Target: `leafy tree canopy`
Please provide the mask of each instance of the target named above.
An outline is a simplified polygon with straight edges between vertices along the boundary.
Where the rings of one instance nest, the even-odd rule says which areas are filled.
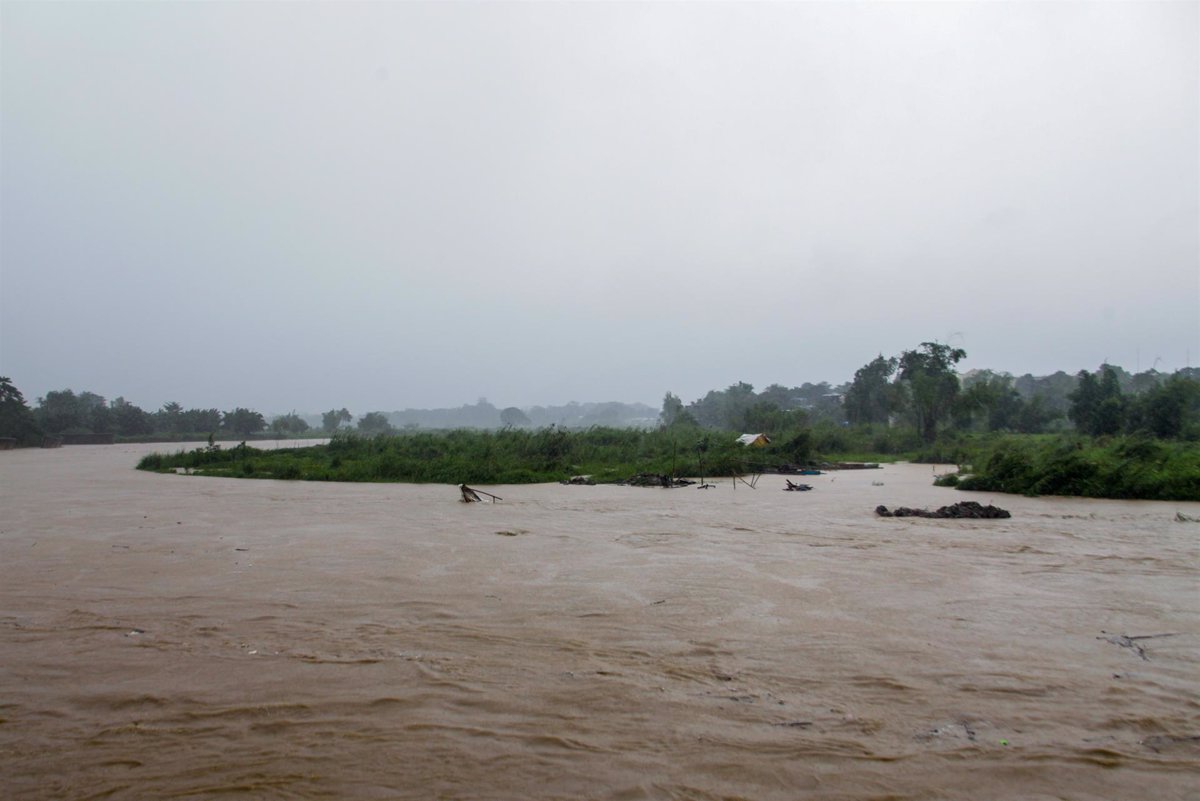
[[[516,407],[507,407],[500,412],[500,416],[502,424],[507,427],[512,427],[527,426],[531,424],[530,418],[520,409]]]
[[[33,415],[20,391],[8,377],[0,376],[0,437],[14,438],[22,442],[29,443],[36,439],[40,432]]]
[[[322,414],[322,429],[329,432],[334,432],[338,430],[341,425],[350,423],[353,418],[351,414],[344,406],[342,409],[332,409]]]
[[[261,413],[242,407],[238,407],[231,411],[225,412],[222,416],[221,424],[223,428],[244,436],[259,432],[266,428],[266,421]]]
[[[271,424],[271,429],[282,434],[294,434],[306,432],[310,429],[309,423],[300,417],[294,412],[274,418]]]
[[[382,412],[369,412],[360,419],[357,425],[358,431],[368,434],[378,434],[391,432],[393,428],[388,420],[387,416]]]
[[[898,361],[898,380],[906,387],[915,424],[922,439],[929,444],[936,440],[937,426],[949,413],[960,390],[960,382],[953,367],[967,355],[965,350],[936,342],[923,342],[918,349],[903,352]]]
[[[886,359],[880,354],[877,358],[857,370],[844,399],[845,413],[848,421],[855,424],[868,423],[887,424],[892,413],[898,409],[899,398],[891,382],[891,378],[899,364],[896,357]]]

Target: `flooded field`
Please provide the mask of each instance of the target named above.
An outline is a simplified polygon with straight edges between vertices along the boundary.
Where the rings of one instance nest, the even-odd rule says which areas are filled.
[[[763,476],[756,490],[722,481],[712,490],[535,485],[487,488],[504,498],[498,504],[461,504],[455,487],[274,482],[146,474],[132,469],[141,454],[166,447],[135,444],[0,453],[0,758],[6,799],[152,798],[663,799],[1200,799],[1200,522],[1200,504],[1043,499],[964,493],[932,487],[930,466],[904,465],[806,478],[813,492],[782,493],[783,477]],[[877,504],[934,507],[960,500],[992,502],[1013,512],[1010,520],[880,519]]]

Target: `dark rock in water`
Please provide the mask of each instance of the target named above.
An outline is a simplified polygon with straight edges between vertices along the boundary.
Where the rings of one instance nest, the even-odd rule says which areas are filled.
[[[916,517],[946,519],[1003,519],[1010,518],[1011,514],[1006,510],[990,505],[984,506],[974,501],[965,501],[942,507],[934,511],[902,507],[891,510],[882,505],[878,506],[875,511],[878,516],[887,517]]]

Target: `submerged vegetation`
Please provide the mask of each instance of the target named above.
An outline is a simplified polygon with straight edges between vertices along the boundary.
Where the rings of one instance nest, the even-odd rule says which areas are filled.
[[[597,427],[575,432],[552,427],[533,431],[527,430],[416,432],[370,437],[353,434],[337,434],[328,445],[263,451],[244,444],[231,448],[212,446],[172,455],[150,454],[137,465],[140,469],[164,471],[185,470],[202,475],[338,481],[397,481],[443,483],[511,484],[557,481],[585,473],[598,481],[616,481],[640,472],[695,476],[729,475],[765,471],[807,462],[812,454],[810,439],[805,437],[758,448],[746,448],[731,437],[708,434],[697,429],[685,431],[667,429],[644,430]]]

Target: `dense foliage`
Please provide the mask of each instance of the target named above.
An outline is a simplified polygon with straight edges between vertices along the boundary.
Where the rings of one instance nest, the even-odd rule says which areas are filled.
[[[20,390],[16,388],[8,377],[0,377],[0,437],[11,438],[22,444],[32,444],[40,438],[41,432]]]
[[[668,391],[656,426],[649,420],[632,429],[610,424],[579,425],[585,420],[621,419],[625,404],[570,404],[566,407],[496,408],[483,399],[457,410],[432,410],[433,419],[473,419],[480,426],[430,431],[404,413],[369,412],[356,419],[345,407],[321,414],[324,432],[336,435],[329,447],[260,452],[246,447],[223,449],[211,446],[213,435],[248,439],[268,428],[263,415],[250,409],[185,409],[175,402],[149,413],[119,397],[110,403],[94,392],[51,391],[31,410],[10,380],[0,378],[0,436],[35,445],[43,434],[106,433],[140,438],[209,439],[210,447],[171,456],[149,456],[142,466],[149,469],[185,468],[213,474],[284,478],[504,483],[555,480],[586,472],[607,481],[643,472],[679,475],[729,475],[810,463],[821,459],[878,461],[893,458],[971,466],[953,481],[964,488],[1011,492],[1150,498],[1197,498],[1195,460],[1200,434],[1200,370],[1189,368],[1168,376],[1152,370],[1132,375],[1111,364],[1073,376],[1062,372],[1039,378],[979,370],[960,375],[954,371],[965,352],[934,341],[889,358],[881,355],[864,365],[847,385],[809,384],[793,387],[774,384],[761,391],[742,381],[687,404]],[[294,412],[273,418],[269,430],[278,436],[305,436],[311,424]],[[735,443],[739,433],[765,433],[771,441],[765,449],[747,449]],[[548,414],[575,420],[574,426],[540,424]]]
[[[1007,437],[981,445],[973,458],[977,460],[971,473],[957,481],[958,489],[983,490],[1034,495],[1064,495],[1101,498],[1164,500],[1200,500],[1200,450],[1194,443],[1165,441],[1144,437],[1117,437],[1100,440],[1081,437]]]
[[[263,451],[243,444],[232,448],[212,446],[172,455],[153,454],[144,458],[138,468],[150,470],[184,469],[207,475],[341,481],[393,481],[498,484],[556,481],[580,474],[592,475],[597,481],[614,481],[641,472],[695,476],[728,475],[762,471],[807,460],[812,454],[811,436],[801,436],[763,448],[746,448],[731,434],[717,435],[694,429],[639,430],[596,427],[577,432],[551,427],[537,430],[507,428],[495,431],[455,430],[444,432],[415,432],[369,437],[351,433],[337,434],[328,445]]]
[[[47,392],[32,412],[33,419],[40,434],[110,434],[127,438],[204,438],[211,434],[223,433],[230,436],[248,436],[266,430],[266,423],[261,413],[241,407],[225,412],[215,409],[184,409],[178,402],[169,402],[156,412],[148,412],[120,396],[110,402],[98,394],[86,391],[76,393],[69,389]]]

